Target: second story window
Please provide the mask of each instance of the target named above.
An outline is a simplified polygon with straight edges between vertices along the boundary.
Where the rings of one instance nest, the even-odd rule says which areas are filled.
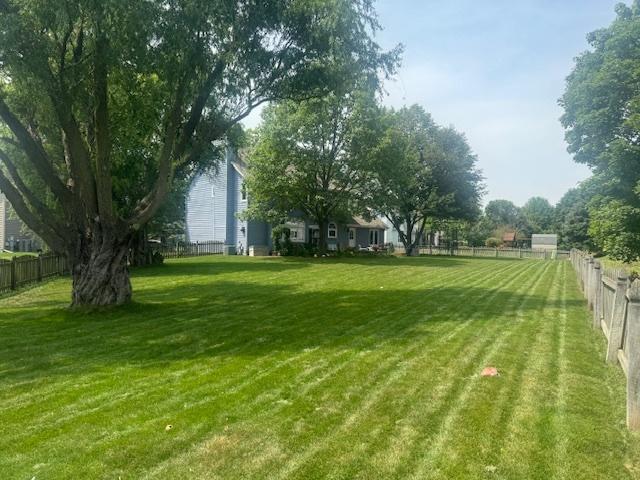
[[[243,200],[247,200],[247,191],[245,183],[243,182],[241,186],[241,199]]]
[[[329,223],[328,228],[328,238],[332,238],[333,239],[337,238],[337,227],[335,223]]]

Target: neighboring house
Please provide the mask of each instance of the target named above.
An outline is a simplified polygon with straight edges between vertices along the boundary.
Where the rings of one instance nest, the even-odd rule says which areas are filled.
[[[246,162],[230,149],[215,174],[203,174],[194,179],[189,192],[186,207],[186,226],[187,240],[191,242],[214,240],[224,242],[230,253],[249,254],[251,247],[260,252],[267,252],[272,248],[271,227],[266,222],[251,220],[240,220],[239,215],[245,211],[250,200],[244,187],[244,178],[246,174]],[[345,223],[330,221],[327,227],[328,247],[331,250],[351,248],[364,248],[374,245],[381,245],[385,242],[384,238],[386,226],[379,218],[368,221],[360,217],[354,217]],[[291,233],[290,240],[295,243],[317,244],[320,236],[318,226],[301,217],[297,222],[293,221],[286,224]]]
[[[399,232],[387,218],[384,218],[383,221],[387,229],[385,233],[385,243],[392,244],[397,248],[403,249],[404,248],[400,238]],[[444,233],[442,232],[423,232],[422,237],[417,244],[422,245],[426,245],[439,246]],[[413,236],[414,240],[417,233],[414,232]],[[405,230],[403,227],[402,229],[403,233]]]
[[[507,247],[514,247],[516,246],[517,238],[517,232],[513,231],[508,231],[503,234],[502,242],[503,240],[503,245]]]
[[[533,234],[531,238],[531,248],[534,250],[557,250],[558,236],[555,234]]]
[[[248,247],[252,245],[263,246],[270,246],[270,228],[265,222],[241,220],[238,216],[247,209],[247,193],[244,187],[244,179],[246,172],[246,164],[230,148],[217,172],[213,174],[203,174],[197,177],[192,184],[189,193],[186,206],[186,226],[187,240],[191,242],[220,241],[239,254],[248,253]]]
[[[42,249],[42,245],[40,241],[23,223],[15,214],[10,204],[4,195],[0,192],[0,250],[7,250],[13,252],[30,252]]]
[[[329,250],[344,250],[348,248],[361,249],[376,246],[382,246],[385,242],[385,233],[387,226],[379,219],[375,218],[369,221],[359,216],[355,216],[345,222],[340,222],[332,220],[328,223],[327,230],[327,242]],[[287,223],[286,226],[291,230],[291,242],[308,243],[312,245],[317,245],[320,235],[319,227],[315,224],[302,220],[297,223]]]

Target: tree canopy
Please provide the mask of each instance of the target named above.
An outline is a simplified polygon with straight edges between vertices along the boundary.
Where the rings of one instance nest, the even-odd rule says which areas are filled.
[[[546,198],[540,197],[531,197],[522,207],[520,210],[520,214],[525,222],[530,233],[554,233],[554,208]]]
[[[595,172],[594,180],[600,185],[590,205],[590,232],[594,241],[605,253],[622,260],[634,260],[640,256],[640,150],[640,47],[637,40],[640,36],[640,2],[635,0],[630,7],[621,3],[616,6],[617,17],[610,26],[590,33],[587,38],[592,48],[578,57],[574,68],[567,80],[566,90],[560,102],[565,111],[561,120],[566,130],[566,140],[576,161],[590,166]]]
[[[372,141],[372,126],[376,120],[377,107],[372,91],[357,90],[340,95],[334,94],[301,102],[285,102],[265,108],[263,115],[263,124],[258,128],[256,144],[249,156],[249,172],[246,183],[251,200],[247,212],[248,216],[269,221],[276,224],[299,215],[317,222],[319,229],[319,248],[323,253],[327,246],[327,227],[329,220],[342,220],[352,215],[365,213],[366,187],[374,170],[372,162],[376,160],[369,154],[368,146]]]
[[[479,204],[482,191],[481,176],[476,167],[476,159],[464,136],[453,129],[438,126],[422,107],[414,105],[397,110],[390,109],[385,111],[380,123],[384,128],[374,152],[380,159],[376,164],[378,171],[376,180],[370,188],[372,193],[372,208],[389,220],[397,231],[408,255],[421,240],[429,221],[468,220],[476,218],[480,212]]]
[[[219,145],[228,129],[262,103],[287,98],[301,99],[323,96],[366,72],[374,77],[379,71],[390,71],[398,52],[383,53],[371,37],[379,26],[370,0],[240,2],[229,0],[148,0],[136,2],[121,0],[78,0],[65,2],[0,0],[0,186],[22,220],[54,250],[67,254],[73,266],[73,305],[126,303],[132,296],[125,257],[130,237],[154,216],[171,190],[175,180],[202,166]]]

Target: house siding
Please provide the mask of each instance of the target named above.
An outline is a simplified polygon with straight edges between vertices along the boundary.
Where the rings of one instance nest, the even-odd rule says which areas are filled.
[[[218,173],[214,175],[203,174],[195,179],[190,189],[186,209],[187,239],[192,242],[203,241],[216,241],[227,242],[227,172],[226,164],[220,166]]]
[[[234,180],[233,184],[235,208],[234,220],[234,224],[236,239],[236,244],[237,248],[243,248],[247,253],[249,245],[253,245],[251,237],[251,222],[238,218],[238,216],[245,212],[248,207],[248,199],[242,200],[242,188],[244,179],[234,167]]]
[[[223,162],[215,175],[201,175],[194,180],[189,192],[186,211],[186,227],[188,240],[193,242],[214,240],[223,242],[227,245],[235,245],[236,249],[247,253],[250,245],[265,245],[270,246],[268,224],[257,221],[248,221],[238,218],[248,207],[248,199],[242,200],[242,192],[243,176],[236,168],[233,163],[237,158],[232,151],[228,151]]]

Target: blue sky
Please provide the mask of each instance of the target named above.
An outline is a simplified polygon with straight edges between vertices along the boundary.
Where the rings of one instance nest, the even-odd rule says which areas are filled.
[[[504,197],[521,206],[531,196],[542,195],[554,203],[570,188],[589,175],[589,169],[573,162],[564,142],[564,132],[558,120],[563,111],[556,103],[564,91],[565,79],[572,69],[574,57],[589,47],[585,38],[588,32],[607,26],[615,17],[614,7],[620,0],[377,0],[377,11],[384,30],[378,34],[379,44],[388,49],[401,42],[405,48],[402,65],[395,79],[386,83],[385,104],[396,107],[418,103],[431,113],[438,124],[454,126],[466,135],[479,160],[478,164],[485,177],[487,193],[483,201]],[[247,119],[247,126],[255,126],[260,119],[257,111]]]
[[[588,32],[607,26],[615,17],[614,7],[618,0],[378,0],[377,8],[384,31],[379,34],[379,42],[387,49],[400,42],[405,46],[403,64],[395,81],[387,83],[388,96],[384,103],[395,107],[415,103],[423,105],[439,124],[452,125],[464,132],[477,155],[488,186],[485,201],[498,198],[510,199],[520,206],[533,195],[542,195],[555,204],[570,187],[590,175],[587,168],[574,162],[566,150],[563,129],[558,120],[562,112],[556,101],[564,92],[565,78],[572,69],[574,57],[588,48],[585,37]]]

